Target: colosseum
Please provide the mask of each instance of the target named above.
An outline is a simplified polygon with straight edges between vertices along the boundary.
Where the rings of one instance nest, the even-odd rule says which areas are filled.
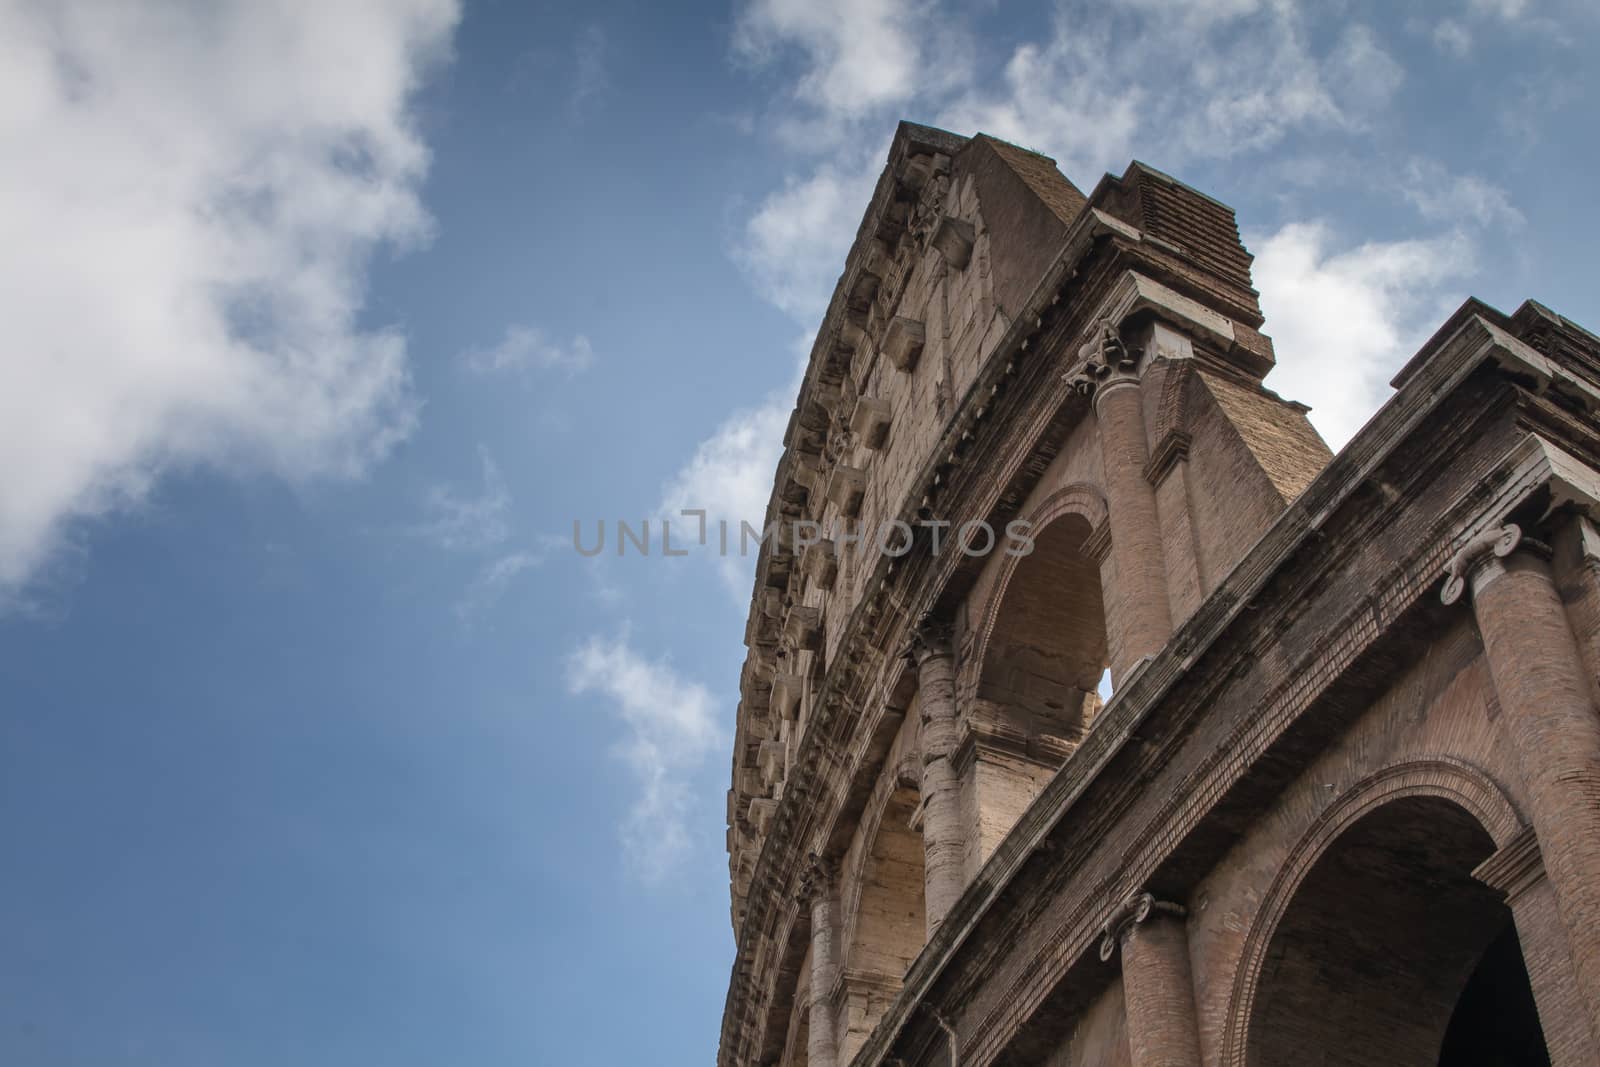
[[[1262,386],[1276,359],[1232,210],[1141,162],[1081,193],[1047,158],[998,140],[901,123],[815,342],[775,476],[748,622],[728,811],[734,960],[718,1055],[725,1067],[1100,1065],[1106,1066],[1600,1064],[1600,339],[1531,300],[1510,314],[1469,299],[1397,373],[1391,398],[1337,455],[1328,450],[1299,403]]]

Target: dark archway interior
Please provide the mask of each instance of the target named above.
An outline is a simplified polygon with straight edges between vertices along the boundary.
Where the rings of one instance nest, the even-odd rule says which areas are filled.
[[[1544,1058],[1481,1059],[1494,1023],[1478,1016],[1496,1015],[1506,1028],[1493,1047],[1508,1050],[1536,1048],[1542,1057],[1543,1045],[1514,933],[1506,936],[1512,916],[1496,894],[1470,877],[1471,870],[1495,850],[1492,841],[1472,816],[1447,800],[1413,796],[1392,802],[1357,821],[1329,848],[1306,876],[1275,931],[1261,973],[1250,1025],[1248,1062],[1254,1067],[1309,1063],[1323,1067],[1426,1067],[1477,1064],[1545,1064]]]
[[[1086,519],[1069,513],[1035,533],[1035,551],[1020,560],[1009,581],[985,649],[978,695],[1023,721],[1018,724],[1069,738],[1080,737],[1101,704],[1097,691],[1107,663],[1105,616],[1098,566],[1081,549],[1090,529]]]
[[[1540,1026],[1533,992],[1514,924],[1508,921],[1484,954],[1465,987],[1446,1032],[1439,1061],[1440,1067],[1548,1067],[1550,1062]]]

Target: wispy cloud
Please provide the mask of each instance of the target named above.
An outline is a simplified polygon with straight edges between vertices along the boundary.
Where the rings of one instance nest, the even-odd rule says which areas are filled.
[[[760,404],[734,411],[707,437],[664,487],[658,513],[674,523],[674,530],[694,527],[695,519],[682,519],[684,510],[704,510],[708,529],[715,529],[724,522],[729,532],[730,553],[715,557],[720,578],[738,605],[745,605],[750,595],[755,563],[754,555],[742,557],[736,549],[743,521],[760,530],[774,483],[775,470],[782,453],[784,431],[796,399],[814,335],[801,336],[791,350],[795,371],[792,381],[774,391]],[[720,535],[708,532],[709,545],[720,549]]]
[[[174,467],[262,471],[292,479],[359,476],[411,431],[416,418],[403,336],[359,324],[367,263],[377,246],[426,241],[430,223],[417,195],[429,158],[410,107],[423,72],[446,52],[459,13],[454,0],[402,0],[337,6],[234,2],[168,7],[64,1],[0,6],[0,233],[0,292],[5,294],[6,355],[0,368],[0,588],[15,596],[64,543],[74,522],[137,504]]]
[[[507,327],[501,339],[490,346],[470,349],[463,353],[462,358],[471,369],[481,373],[559,371],[574,375],[589,368],[594,361],[594,353],[589,338],[578,334],[570,344],[562,345],[552,341],[538,328],[520,324],[514,324]]]
[[[790,49],[802,55],[801,70],[791,89],[794,98],[833,116],[856,117],[905,100],[920,86],[923,28],[916,23],[917,5],[898,0],[755,0],[740,11],[733,38],[735,54],[756,65],[773,65]]]
[[[650,660],[633,648],[626,631],[615,637],[592,636],[568,656],[566,678],[569,691],[575,695],[597,694],[606,698],[625,730],[615,750],[636,778],[637,794],[621,833],[625,856],[633,869],[647,882],[659,882],[673,872],[691,851],[699,834],[691,825],[692,796],[689,779],[711,753],[721,751],[728,742],[717,724],[716,704],[705,686],[682,677],[669,660]]]
[[[452,485],[435,485],[428,490],[424,504],[426,519],[411,528],[411,532],[443,549],[453,551],[475,551],[494,547],[504,542],[509,536],[509,514],[512,498],[497,464],[486,448],[480,445],[478,451],[481,473],[481,485],[476,491],[466,492]]]
[[[1176,168],[1187,160],[1244,157],[1270,148],[1298,129],[1358,132],[1386,107],[1404,81],[1404,70],[1371,29],[1356,22],[1317,48],[1300,5],[1289,0],[1132,0],[1120,5],[1061,4],[1043,41],[1016,46],[995,78],[981,79],[970,61],[947,62],[951,38],[921,35],[919,27],[961,21],[943,6],[921,0],[875,0],[839,18],[797,0],[757,0],[742,9],[733,40],[734,54],[793,74],[778,101],[779,129],[787,118],[819,133],[805,142],[799,166],[750,210],[732,250],[760,295],[808,326],[821,314],[883,160],[886,129],[909,106],[953,130],[987,132],[1056,156],[1065,172],[1086,186],[1146,149],[1158,152],[1162,165]],[[1160,78],[1150,77],[1151,56],[1161,56]],[[779,59],[799,57],[786,68]]]
[[[1387,382],[1459,297],[1445,287],[1472,271],[1473,248],[1466,236],[1452,235],[1431,239],[1364,243],[1339,250],[1335,229],[1325,222],[1292,223],[1267,236],[1250,238],[1256,252],[1255,277],[1269,329],[1281,358],[1267,383],[1285,396],[1313,401],[1312,421],[1335,449],[1347,441],[1387,396]]]
[[[1479,176],[1454,174],[1435,160],[1412,159],[1406,167],[1402,192],[1425,219],[1457,225],[1493,226],[1498,225],[1516,226],[1524,222],[1523,214],[1512,204],[1509,194],[1502,188]]]
[[[1000,85],[973,85],[946,106],[941,121],[954,129],[981,129],[1054,155],[1069,175],[1088,185],[1104,170],[1121,167],[1140,146],[1159,146],[1164,166],[1176,167],[1186,160],[1238,156],[1270,148],[1296,128],[1348,130],[1362,127],[1387,102],[1403,81],[1404,71],[1366,25],[1350,24],[1323,54],[1315,51],[1300,6],[1285,0],[1229,0],[1199,4],[1167,0],[1136,0],[1120,6],[1061,5],[1052,33],[1042,45],[1028,43],[1015,49]],[[1160,78],[1148,77],[1151,56],[1162,56]]]
[[[497,602],[521,575],[542,565],[557,546],[551,539],[541,540],[538,549],[520,549],[496,556],[481,566],[454,606],[454,614],[463,627],[470,627],[490,608]]]
[[[598,107],[610,88],[610,77],[608,65],[609,39],[603,27],[597,24],[591,24],[580,30],[573,49],[575,66],[574,81],[569,103],[573,118],[581,120]]]
[[[820,318],[875,184],[888,141],[867,150],[826,161],[808,176],[787,178],[782,187],[767,196],[746,223],[742,237],[734,252],[735,258],[748,271],[759,294],[797,320],[812,325]]]

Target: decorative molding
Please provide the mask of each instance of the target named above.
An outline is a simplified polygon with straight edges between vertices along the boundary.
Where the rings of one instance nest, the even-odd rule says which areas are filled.
[[[1471,872],[1472,876],[1484,884],[1505,894],[1508,905],[1514,903],[1517,898],[1544,880],[1545,870],[1541,851],[1533,828],[1530,824]]]
[[[1144,472],[1146,479],[1153,485],[1159,485],[1177,464],[1187,460],[1192,439],[1190,434],[1179,430],[1172,430],[1164,436],[1151,455]]]

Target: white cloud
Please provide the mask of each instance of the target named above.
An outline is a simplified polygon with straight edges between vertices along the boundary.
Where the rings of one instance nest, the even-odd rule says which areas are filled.
[[[1341,447],[1388,396],[1387,381],[1421,343],[1449,305],[1459,301],[1445,292],[1445,283],[1467,276],[1472,268],[1472,247],[1462,236],[1366,243],[1344,251],[1334,251],[1335,235],[1325,222],[1291,223],[1270,236],[1248,241],[1256,251],[1254,275],[1279,361],[1266,383],[1286,397],[1312,402],[1311,419],[1333,448]]]
[[[1299,5],[1288,0],[1138,0],[1118,5],[1060,4],[1045,41],[1015,47],[994,83],[975,82],[971,62],[943,62],[961,51],[959,32],[922,36],[909,27],[946,22],[947,11],[907,0],[848,6],[849,18],[831,18],[830,9],[788,0],[759,0],[742,11],[734,43],[737,54],[769,61],[786,46],[806,56],[786,98],[799,104],[800,115],[779,116],[778,129],[820,130],[809,146],[823,155],[762,199],[747,219],[733,252],[761,296],[808,325],[820,318],[884,160],[883,132],[907,101],[935,116],[936,124],[961,132],[983,131],[1050,154],[1083,186],[1141,154],[1174,168],[1189,159],[1236,156],[1270,147],[1297,127],[1357,130],[1390,101],[1403,79],[1403,70],[1368,27],[1352,24],[1320,55],[1313,50]]]
[[[1452,174],[1438,162],[1414,158],[1407,166],[1403,192],[1425,219],[1456,224],[1472,223],[1481,226],[1501,225],[1519,226],[1524,220],[1522,213],[1514,206],[1505,190],[1481,177]]]
[[[697,833],[691,829],[691,794],[689,777],[711,753],[723,751],[727,742],[718,726],[715,702],[706,687],[683,678],[668,660],[648,660],[631,647],[626,633],[616,639],[593,636],[568,656],[566,678],[569,691],[576,695],[595,693],[608,697],[627,731],[616,750],[636,776],[639,792],[621,832],[626,855],[635,869],[646,881],[658,881],[669,874],[693,847]]]
[[[1403,78],[1403,70],[1366,26],[1349,26],[1326,55],[1314,54],[1299,6],[1287,0],[1224,0],[1195,4],[1166,0],[1138,0],[1115,7],[1060,6],[1050,38],[1043,44],[1024,44],[1014,51],[1000,86],[974,86],[947,103],[939,122],[954,129],[987,131],[1055,156],[1066,173],[1089,186],[1102,171],[1121,168],[1133,155],[1144,154],[1174,168],[1187,159],[1234,156],[1271,147],[1295,128],[1357,129],[1388,102]]]
[[[787,386],[775,391],[760,405],[734,412],[698,445],[692,457],[664,487],[658,513],[673,523],[675,546],[693,542],[698,530],[698,518],[681,516],[684,510],[706,511],[707,545],[697,551],[720,554],[719,523],[725,523],[728,534],[728,555],[717,555],[719,575],[741,608],[751,595],[756,548],[752,541],[749,556],[740,555],[741,521],[761,530],[774,483],[775,471],[783,450],[783,436],[797,396],[813,338],[808,334],[795,342],[795,376]]]
[[[733,413],[698,448],[665,488],[659,513],[673,523],[675,546],[692,542],[698,532],[698,518],[681,516],[684,510],[706,511],[707,545],[695,551],[718,553],[720,549],[719,522],[728,530],[728,555],[717,555],[719,574],[736,601],[743,605],[750,595],[755,562],[754,545],[748,558],[740,554],[741,520],[761,530],[778,462],[782,453],[782,437],[794,403],[792,393],[786,401],[777,396],[754,408]]]
[[[408,104],[426,66],[445,52],[458,13],[453,0],[359,0],[333,5],[238,2],[197,5],[62,2],[0,6],[0,262],[0,315],[6,343],[0,373],[0,591],[17,592],[60,550],[75,521],[137,503],[168,470],[202,465],[304,478],[359,475],[409,432],[416,418],[401,335],[359,325],[366,263],[379,243],[425,240],[429,224],[416,194],[429,157]]]
[[[1001,92],[971,92],[951,105],[939,118],[941,125],[964,132],[980,131],[1053,154],[1065,173],[1078,175],[1081,181],[1130,158],[1145,91],[1141,83],[1106,77],[1111,38],[1108,27],[1101,25],[1058,31],[1046,45],[1027,44],[1017,48],[1006,65]]]
[[[540,329],[522,324],[509,325],[502,338],[490,347],[469,349],[462,357],[470,368],[481,373],[506,372],[563,371],[571,375],[587,369],[594,361],[592,345],[586,336],[577,335],[570,345],[562,346],[548,340]]]
[[[499,468],[485,447],[478,449],[481,468],[482,485],[479,491],[469,494],[447,485],[436,485],[429,490],[425,502],[428,519],[411,529],[413,533],[449,551],[480,551],[503,543],[509,536],[509,515],[512,499]]]
[[[855,158],[822,163],[808,178],[789,177],[781,188],[766,197],[746,224],[742,240],[734,251],[735,259],[750,272],[754,288],[771,303],[803,323],[815,324],[825,309],[875,185],[887,147],[886,143],[879,152],[858,154]]]
[[[795,97],[832,116],[853,118],[908,99],[917,88],[924,69],[920,44],[925,28],[918,25],[918,5],[900,0],[754,0],[739,13],[732,42],[737,56],[760,65],[774,63],[787,48],[797,49],[804,55],[804,69],[792,88]]]

